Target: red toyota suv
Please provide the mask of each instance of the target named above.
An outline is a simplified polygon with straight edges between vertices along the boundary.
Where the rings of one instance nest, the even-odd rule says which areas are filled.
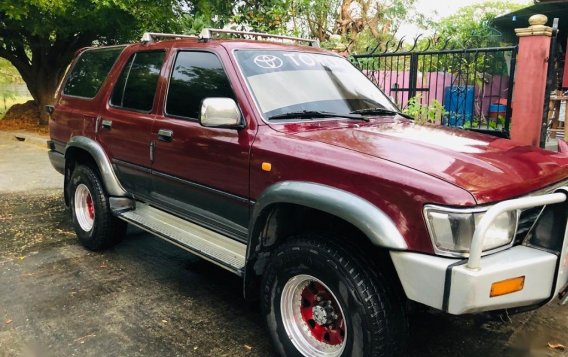
[[[64,194],[78,238],[87,249],[99,250],[117,243],[125,234],[126,224],[133,224],[244,278],[245,298],[259,301],[277,352],[282,355],[325,356],[381,356],[401,354],[407,329],[406,305],[409,300],[455,315],[491,311],[524,311],[554,300],[565,303],[568,277],[567,201],[568,155],[517,145],[513,141],[460,130],[417,124],[402,115],[389,99],[346,59],[319,48],[317,42],[290,37],[207,29],[198,37],[147,33],[139,44],[83,49],[76,56],[51,109],[49,155],[54,168],[64,175]],[[279,42],[287,40],[309,44],[303,47]],[[227,33],[249,39],[222,39]]]

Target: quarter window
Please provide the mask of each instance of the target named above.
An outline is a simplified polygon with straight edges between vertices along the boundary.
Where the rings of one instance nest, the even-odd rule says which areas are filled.
[[[63,93],[66,95],[88,98],[94,98],[98,92],[109,72],[124,47],[114,47],[112,48],[107,48],[87,50],[80,55],[73,68],[64,87]]]
[[[198,119],[202,100],[209,97],[227,97],[235,99],[235,97],[226,74],[220,61],[216,55],[206,52],[180,52],[177,56],[170,80],[166,105],[166,113],[169,115],[188,118]]]
[[[160,51],[158,52],[140,52],[133,54],[124,67],[120,76],[113,90],[111,98],[111,105],[118,107],[140,111],[149,112],[152,108],[159,76],[166,52]]]

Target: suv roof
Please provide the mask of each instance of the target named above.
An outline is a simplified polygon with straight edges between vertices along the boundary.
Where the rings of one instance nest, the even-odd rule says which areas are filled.
[[[133,47],[152,45],[152,48],[161,48],[160,43],[167,47],[173,42],[175,47],[191,46],[197,43],[206,44],[219,45],[227,48],[227,50],[240,49],[275,49],[301,51],[330,54],[331,52],[320,47],[318,39],[306,39],[304,38],[253,32],[205,28],[199,36],[181,34],[145,32],[141,38],[140,42],[125,44],[105,46],[92,46],[79,49],[75,54],[75,57],[86,50],[101,49],[113,47],[124,47],[128,48]],[[229,36],[230,38],[214,36],[219,34]]]
[[[201,32],[199,36],[167,33],[159,33],[145,32],[141,39],[141,42],[155,42],[161,38],[172,39],[184,39],[191,38],[206,42],[214,38],[215,35],[225,35],[236,36],[241,39],[252,40],[258,41],[263,40],[265,41],[270,39],[272,40],[287,41],[299,43],[306,43],[312,47],[319,47],[319,40],[315,39],[310,39],[281,35],[256,32],[222,29],[204,28]]]

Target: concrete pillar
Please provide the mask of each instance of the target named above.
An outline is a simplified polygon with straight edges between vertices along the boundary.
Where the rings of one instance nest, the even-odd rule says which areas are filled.
[[[519,46],[514,83],[512,102],[511,139],[521,144],[539,146],[544,104],[551,39],[552,28],[545,25],[549,19],[544,15],[534,15],[529,18],[530,27],[526,28],[514,29],[519,39]]]

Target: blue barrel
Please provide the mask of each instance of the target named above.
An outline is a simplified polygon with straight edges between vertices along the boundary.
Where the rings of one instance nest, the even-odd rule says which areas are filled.
[[[444,107],[447,112],[446,117],[445,124],[452,127],[462,127],[466,121],[473,121],[473,116],[475,89],[473,85],[469,85],[467,86],[453,86],[445,87],[444,92]]]

